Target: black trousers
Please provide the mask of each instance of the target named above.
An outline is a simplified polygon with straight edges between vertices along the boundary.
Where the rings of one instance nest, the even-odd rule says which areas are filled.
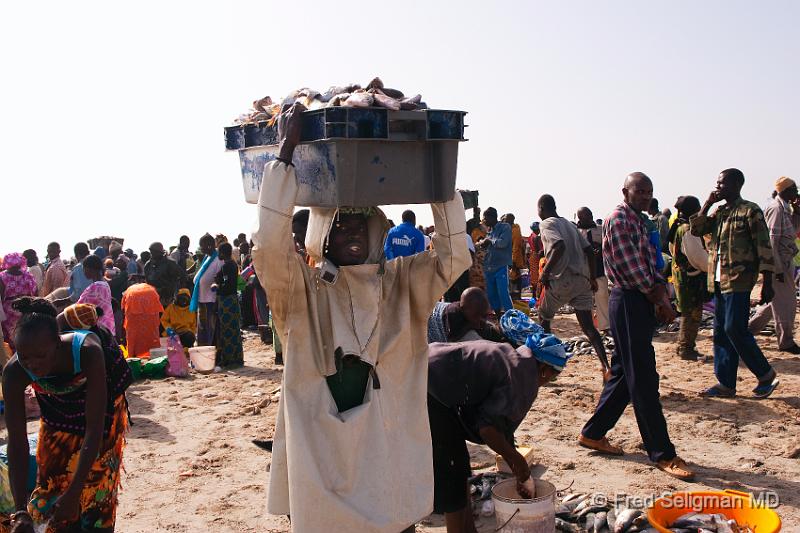
[[[595,412],[582,430],[583,435],[591,439],[600,439],[614,427],[629,403],[633,403],[634,411],[641,436],[649,457],[653,462],[675,458],[676,452],[670,440],[660,400],[658,375],[655,362],[655,354],[652,344],[653,332],[656,322],[653,306],[640,291],[614,288],[611,293],[609,303],[610,327],[615,344],[611,362],[611,378],[605,385]]]

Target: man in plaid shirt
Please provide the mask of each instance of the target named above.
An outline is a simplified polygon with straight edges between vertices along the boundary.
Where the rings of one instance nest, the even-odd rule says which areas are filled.
[[[627,177],[623,190],[624,202],[615,208],[603,225],[603,256],[606,274],[614,286],[609,301],[610,326],[616,347],[611,362],[611,377],[605,385],[595,412],[583,428],[578,440],[580,445],[611,455],[622,455],[624,450],[610,444],[605,434],[613,428],[628,404],[632,402],[640,432],[649,457],[659,469],[676,478],[690,480],[695,476],[685,462],[677,456],[669,436],[660,401],[658,386],[659,381],[652,342],[654,328],[657,322],[671,322],[676,317],[667,296],[665,282],[656,269],[656,250],[642,212],[648,208],[653,194],[652,182],[644,173],[636,172]]]

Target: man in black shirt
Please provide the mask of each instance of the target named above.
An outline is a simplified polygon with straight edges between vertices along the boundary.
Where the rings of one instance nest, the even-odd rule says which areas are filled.
[[[160,297],[163,306],[167,306],[173,301],[178,288],[178,283],[182,276],[182,272],[178,264],[171,260],[166,256],[162,243],[155,242],[149,246],[151,257],[144,267],[144,273],[147,283],[156,288]]]

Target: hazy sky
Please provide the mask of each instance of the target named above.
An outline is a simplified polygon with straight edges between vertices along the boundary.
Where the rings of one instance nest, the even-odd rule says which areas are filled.
[[[458,186],[480,189],[481,206],[514,213],[524,228],[536,217],[536,199],[543,193],[554,194],[563,217],[585,204],[602,217],[617,203],[625,174],[641,169],[654,179],[656,195],[667,207],[682,193],[705,198],[721,168],[740,167],[748,178],[743,195],[764,204],[777,176],[800,177],[800,1],[726,1],[314,2],[161,2],[4,2],[0,8],[0,45],[3,57],[0,90],[0,169],[4,230],[0,236],[0,253],[34,247],[43,255],[47,241],[58,240],[70,253],[74,242],[105,234],[121,235],[138,252],[156,239],[173,245],[184,232],[194,241],[206,231],[233,235],[251,229],[256,207],[244,203],[237,155],[224,152],[222,129],[261,95],[281,96],[293,89],[368,82],[374,75],[407,93],[420,92],[431,107],[467,110],[468,141],[460,146]],[[428,206],[418,206],[420,222],[431,220]],[[400,207],[387,210],[398,220]]]

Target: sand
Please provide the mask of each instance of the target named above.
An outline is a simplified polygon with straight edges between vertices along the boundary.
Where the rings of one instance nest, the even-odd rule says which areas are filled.
[[[790,455],[800,444],[800,357],[777,352],[775,337],[757,337],[760,344],[780,375],[781,386],[768,401],[755,401],[748,397],[756,379],[745,369],[740,369],[740,398],[732,400],[702,400],[696,393],[714,382],[711,364],[680,361],[674,354],[675,332],[654,339],[662,378],[661,393],[671,435],[679,454],[697,467],[697,482],[679,482],[651,467],[643,450],[631,407],[626,412],[609,437],[628,452],[621,458],[603,458],[575,445],[577,433],[594,408],[602,385],[597,362],[592,354],[576,357],[555,384],[543,388],[529,415],[516,434],[519,443],[536,449],[535,474],[562,488],[572,485],[572,491],[591,491],[647,497],[674,490],[733,489],[755,492],[774,491],[780,499],[778,511],[784,522],[784,531],[800,531],[800,459]],[[133,424],[126,452],[123,485],[117,523],[119,533],[163,531],[180,532],[280,532],[290,530],[287,518],[265,515],[265,487],[269,480],[270,454],[252,445],[251,439],[269,439],[273,433],[282,370],[273,365],[274,353],[254,335],[245,340],[245,368],[214,375],[136,382],[129,393]],[[471,446],[475,468],[493,466],[495,457],[482,446]],[[572,317],[558,317],[554,323],[555,332],[565,338],[578,334]],[[417,531],[444,532],[442,517],[434,515],[423,520]],[[711,353],[710,332],[702,331],[698,351]],[[480,532],[494,531],[494,517],[478,520]]]

